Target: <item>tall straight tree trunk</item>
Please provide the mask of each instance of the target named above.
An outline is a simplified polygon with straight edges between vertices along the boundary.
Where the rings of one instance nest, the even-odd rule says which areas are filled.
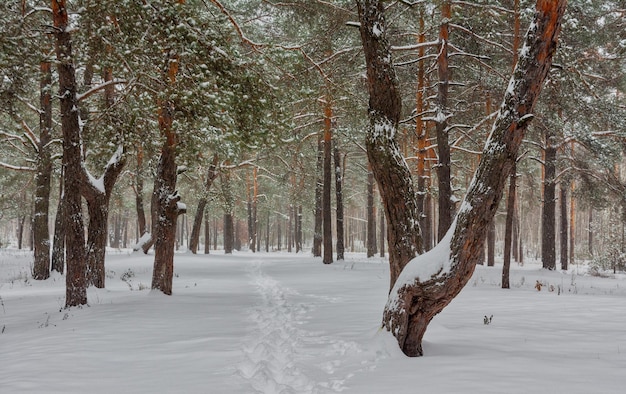
[[[139,237],[143,236],[147,231],[145,210],[144,209],[144,201],[143,156],[143,147],[141,142],[138,147],[137,156],[137,167],[135,179],[135,188],[136,198],[135,196],[136,210],[138,223]]]
[[[296,252],[302,251],[303,242],[302,219],[303,208],[302,205],[298,205],[296,210],[294,211],[295,223],[295,234]]]
[[[567,0],[538,0],[534,19],[527,33],[522,54],[514,71],[476,172],[452,227],[444,239],[432,250],[411,261],[397,281],[390,294],[383,318],[383,326],[395,336],[402,351],[409,356],[419,356],[423,354],[422,339],[428,325],[434,316],[443,310],[468,282],[480,257],[489,223],[493,220],[508,177],[514,164],[528,124],[533,117],[533,109],[552,63],[552,58],[557,46],[557,39]],[[372,24],[361,18],[361,31],[371,32]],[[373,37],[365,37],[364,41]]]
[[[250,236],[251,240],[252,250],[254,252],[259,250],[259,236],[257,212],[258,198],[258,183],[257,174],[258,168],[254,166],[253,171],[253,183],[252,206],[252,233]]]
[[[223,236],[224,240],[224,248],[225,254],[232,254],[234,247],[234,224],[233,217],[232,213],[229,212],[224,214],[223,224],[224,232]]]
[[[323,193],[322,198],[323,230],[323,264],[329,264],[333,262],[332,216],[331,205],[332,160],[332,102],[327,95],[324,111],[324,137],[323,144],[324,148],[323,169]]]
[[[385,234],[386,234],[385,229],[385,223],[384,212],[382,209],[380,212],[380,257],[384,258],[385,256],[385,241],[386,243]]]
[[[211,237],[210,222],[210,218],[208,214],[209,213],[205,214],[204,227],[204,254],[210,254]]]
[[[591,257],[595,256],[594,255],[593,240],[593,209],[590,205],[588,213],[588,252]]]
[[[368,258],[373,257],[376,252],[375,246],[377,242],[376,231],[375,209],[374,206],[374,176],[372,172],[368,170],[367,185],[367,223],[366,246],[367,252],[366,254]]]
[[[404,267],[410,260],[423,251],[419,221],[419,211],[410,171],[400,152],[396,136],[401,113],[401,98],[394,68],[391,61],[390,46],[385,36],[386,27],[383,2],[374,0],[356,0],[360,23],[360,33],[366,62],[369,98],[369,124],[366,135],[366,143],[367,155],[383,201],[387,223],[391,288]]]
[[[437,95],[436,104],[435,122],[438,154],[439,158],[437,169],[439,193],[438,198],[439,210],[438,241],[441,240],[451,226],[454,214],[454,206],[452,200],[451,171],[451,161],[450,148],[448,138],[448,119],[450,115],[448,108],[448,95],[450,76],[448,60],[449,24],[451,17],[451,0],[442,0],[441,24],[439,32],[439,37],[440,47],[437,59],[438,71]]]
[[[288,208],[289,212],[288,216],[287,227],[286,232],[287,230],[287,250],[290,254],[292,251],[293,239],[293,233],[292,228],[294,219],[293,216],[293,205],[290,204]],[[320,257],[321,255],[321,242],[320,244]],[[320,224],[321,226],[321,221]]]
[[[66,295],[65,306],[69,307],[87,304],[87,289],[84,232],[80,190],[80,179],[82,168],[80,129],[77,94],[77,86],[73,61],[72,43],[69,25],[68,13],[65,0],[52,0],[51,5],[54,27],[57,67],[59,82],[59,88],[61,123],[63,138],[64,194],[65,205],[66,249],[67,272],[66,277]]]
[[[64,272],[65,262],[65,231],[64,202],[62,194],[63,175],[61,175],[60,184],[60,193],[55,220],[52,254],[52,270],[62,274]]]
[[[160,131],[164,139],[159,160],[157,167],[152,198],[153,211],[157,214],[152,223],[155,254],[152,282],[152,289],[157,289],[167,295],[172,295],[173,267],[173,261],[175,248],[177,219],[179,214],[179,205],[180,198],[176,190],[177,175],[176,152],[178,141],[178,136],[173,128],[173,120],[175,109],[173,102],[167,98],[160,100],[159,107],[158,122]],[[168,50],[166,58],[163,75],[163,80],[169,85],[173,85],[176,81],[179,59],[174,50]]]
[[[544,158],[544,171],[543,196],[542,229],[542,235],[541,244],[543,268],[551,270],[556,269],[556,230],[555,226],[556,206],[556,185],[555,181],[556,173],[556,158],[557,150],[554,144],[554,138],[551,130],[546,130]]]
[[[569,222],[568,218],[567,199],[567,193],[569,185],[562,182],[560,185],[560,261],[562,270],[568,270],[568,260],[569,256],[568,249],[569,244],[568,235],[568,230]]]
[[[570,187],[571,187],[570,192],[571,197],[570,198],[570,213],[569,236],[569,243],[570,241],[569,250],[569,258],[570,264],[574,264],[574,254],[576,222],[576,201],[574,197],[575,185],[575,181],[572,181]]]
[[[18,214],[17,232],[18,250],[21,250],[23,246],[24,224],[25,226],[26,215],[24,214]]]
[[[417,205],[419,212],[419,223],[423,236],[424,249],[428,251],[431,247],[430,238],[430,230],[431,222],[429,208],[427,203],[429,178],[428,163],[428,153],[427,148],[428,130],[423,119],[423,114],[425,111],[424,95],[426,87],[425,80],[425,65],[422,60],[418,65],[416,101],[416,111],[417,115],[416,122],[417,150]],[[424,44],[426,41],[426,36],[424,22],[424,9],[420,7],[419,14],[419,25],[420,33],[418,39],[418,44]],[[425,47],[421,45],[418,51],[418,58],[423,58],[425,55]]]
[[[516,182],[516,164],[514,164],[509,179],[509,189],[507,203],[507,212],[505,229],[504,252],[504,259],[502,275],[502,288],[506,289],[510,288],[510,277],[511,249],[513,244],[511,239],[513,236],[513,221],[515,214]]]
[[[336,245],[337,260],[344,260],[345,245],[344,242],[344,217],[343,194],[343,173],[340,153],[337,142],[335,142],[333,151],[335,175],[335,187],[336,209],[336,234],[337,238]]]
[[[496,230],[495,221],[492,221],[489,225],[487,231],[487,266],[495,266],[495,252],[496,234]]]
[[[51,62],[45,61],[40,63],[40,121],[39,126],[40,134],[38,142],[38,147],[36,169],[35,213],[33,227],[34,249],[33,279],[40,280],[47,279],[50,274],[50,238],[48,222],[51,183],[52,163],[49,144],[51,140],[52,120],[52,108],[51,97],[52,81]]]
[[[205,208],[208,201],[207,196],[214,181],[217,178],[218,172],[217,173],[218,155],[214,154],[212,163],[209,166],[205,182],[202,196],[199,200],[195,215],[189,245],[189,249],[195,255],[197,252],[199,242],[201,226]],[[207,237],[205,241],[206,244],[210,244]]]
[[[324,154],[323,133],[321,133],[318,139],[317,150],[316,177],[315,200],[314,225],[313,246],[313,257],[322,257],[322,248],[323,234],[322,230],[323,222],[323,211],[322,207],[323,193],[323,172]],[[288,248],[291,252],[291,247],[289,244]]]

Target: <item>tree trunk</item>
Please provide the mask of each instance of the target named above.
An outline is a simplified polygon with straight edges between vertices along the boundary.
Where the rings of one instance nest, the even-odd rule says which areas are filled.
[[[84,226],[82,213],[80,189],[80,179],[82,168],[80,129],[75,71],[73,61],[72,44],[69,26],[68,13],[65,0],[51,0],[51,6],[54,23],[54,28],[59,87],[61,126],[63,137],[64,195],[65,202],[66,252],[67,267],[66,282],[66,307],[82,305],[87,304],[87,292],[86,269],[84,237]]]
[[[514,164],[509,179],[509,189],[507,203],[507,212],[505,228],[504,251],[504,261],[502,275],[502,288],[506,289],[510,288],[510,270],[512,241],[514,224],[516,191],[516,164]]]
[[[24,227],[26,216],[25,214],[18,214],[17,227],[17,232],[18,250],[21,250],[23,246],[23,241]]]
[[[217,177],[218,173],[217,171],[218,155],[214,153],[213,160],[208,169],[203,192],[203,196],[199,200],[195,215],[189,245],[189,249],[195,255],[197,252],[199,242],[201,226],[205,208],[208,201],[207,196],[214,181]],[[210,244],[208,238],[204,240],[206,244]]]
[[[377,242],[376,231],[375,209],[374,206],[374,176],[372,172],[368,170],[367,193],[367,223],[366,246],[367,253],[366,254],[368,258],[373,257],[376,252],[375,246]]]
[[[439,37],[440,47],[437,59],[438,71],[437,96],[436,101],[435,122],[438,154],[439,158],[438,162],[437,171],[439,192],[438,197],[439,210],[438,241],[441,240],[451,226],[454,214],[454,206],[452,200],[451,171],[451,161],[450,148],[448,138],[448,119],[450,115],[448,108],[448,94],[450,75],[448,63],[449,24],[451,17],[451,0],[443,0],[441,17],[442,19],[439,32]]]
[[[41,62],[40,67],[40,137],[38,142],[37,167],[36,172],[35,211],[33,227],[34,249],[33,279],[40,280],[47,279],[50,274],[50,238],[48,222],[52,167],[52,163],[49,144],[51,140],[52,120],[52,105],[51,101],[52,75],[50,62]]]
[[[419,226],[419,211],[410,171],[400,152],[396,136],[401,113],[401,99],[395,71],[391,62],[390,47],[385,35],[384,5],[382,1],[370,0],[357,0],[360,25],[360,31],[367,69],[369,99],[369,125],[366,135],[366,143],[367,155],[382,198],[387,225],[390,272],[390,288],[392,287],[401,271],[408,262],[422,251],[421,233]]]
[[[588,217],[588,251],[590,256],[592,257],[594,256],[593,239],[593,207],[589,206]]]
[[[322,201],[323,189],[323,171],[324,155],[323,134],[320,134],[318,140],[317,151],[316,178],[315,201],[314,229],[313,244],[313,248],[312,252],[314,257],[322,257],[322,245],[323,235],[322,231],[323,217]],[[290,253],[291,247],[289,244],[288,250]]]
[[[485,241],[486,229],[494,217],[508,177],[513,167],[528,123],[531,119],[534,106],[550,68],[557,43],[557,36],[567,0],[538,0],[534,20],[526,36],[524,48],[504,96],[502,105],[484,149],[480,163],[452,227],[444,239],[431,251],[413,260],[405,269],[392,290],[386,306],[383,321],[383,326],[395,336],[401,349],[407,356],[419,356],[423,354],[422,339],[429,323],[461,290],[471,277]]]
[[[211,237],[210,224],[210,219],[208,214],[205,215],[204,226],[204,254],[210,254]]]
[[[560,261],[562,270],[568,270],[568,256],[569,258],[568,249],[569,244],[568,235],[568,230],[569,222],[567,212],[568,214],[567,203],[567,190],[570,186],[562,182],[560,185]]]
[[[143,160],[143,148],[141,144],[139,144],[137,155],[137,170],[135,178],[136,206],[136,210],[138,221],[139,237],[143,236],[147,231],[145,210],[144,209],[144,197]]]
[[[337,142],[335,141],[333,152],[335,171],[335,187],[336,209],[336,234],[337,238],[336,245],[337,260],[344,260],[345,245],[344,242],[344,217],[343,194],[342,185],[343,187],[343,176],[341,158]]]
[[[63,174],[61,174],[60,185],[60,192],[55,221],[53,241],[52,260],[52,270],[53,270],[62,274],[64,272],[65,262],[65,229],[64,204],[62,187],[64,182],[63,178]]]
[[[576,182],[572,181],[571,186],[570,193],[571,197],[570,198],[570,213],[569,218],[570,222],[569,227],[569,243],[570,241],[569,250],[569,260],[570,264],[574,264],[574,252],[576,228],[576,200],[574,199],[575,183]]]
[[[495,221],[492,221],[489,225],[487,231],[487,266],[495,266],[495,252],[496,234],[496,230]]]
[[[303,208],[302,205],[299,205],[294,213],[295,221],[295,225],[296,229],[295,234],[296,252],[302,251],[303,242],[302,219]]]
[[[333,262],[332,216],[331,205],[332,160],[332,104],[329,97],[327,96],[324,111],[324,117],[323,156],[323,193],[322,197],[323,231],[323,264],[329,264]]]
[[[384,213],[381,209],[380,214],[380,257],[384,258],[385,256],[385,241],[386,243],[385,234],[385,222]]]
[[[234,246],[234,228],[233,217],[231,213],[224,213],[224,232],[223,236],[224,240],[224,250],[225,254],[232,254]]]
[[[543,190],[542,234],[541,244],[543,268],[551,270],[556,269],[556,254],[555,250],[556,238],[555,220],[556,212],[556,185],[555,181],[556,173],[556,151],[551,130],[546,130],[544,162],[545,171]]]

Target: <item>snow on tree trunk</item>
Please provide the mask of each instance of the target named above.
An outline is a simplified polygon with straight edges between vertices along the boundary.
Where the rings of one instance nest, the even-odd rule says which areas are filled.
[[[48,223],[52,167],[52,163],[49,144],[51,139],[52,119],[51,86],[52,82],[51,62],[41,62],[40,67],[40,137],[38,142],[35,201],[35,212],[33,226],[34,254],[33,278],[41,280],[50,277],[50,237]]]
[[[566,4],[566,0],[538,0],[534,19],[528,31],[518,62],[511,79],[498,115],[482,155],[480,163],[453,224],[443,240],[432,250],[412,260],[402,272],[390,294],[383,317],[383,326],[395,336],[402,351],[409,356],[419,356],[423,354],[422,339],[429,323],[461,290],[469,280],[480,257],[488,225],[492,221],[503,193],[507,178],[513,166],[528,123],[533,117],[533,108],[552,63],[552,58],[557,46],[557,38]]]
[[[79,115],[78,111],[77,86],[73,61],[72,44],[65,0],[51,0],[51,7],[53,16],[59,87],[61,126],[63,137],[64,194],[65,206],[66,248],[67,273],[66,278],[66,307],[82,305],[87,303],[87,289],[84,235],[84,227],[81,204],[80,185],[80,176],[82,168]]]
[[[385,35],[384,5],[382,1],[368,0],[357,0],[360,23],[360,31],[367,69],[369,99],[369,125],[366,136],[367,156],[379,188],[387,221],[387,238],[389,249],[390,281],[391,289],[402,269],[413,257],[422,252],[421,235],[419,225],[419,213],[414,189],[409,168],[400,152],[396,136],[401,110],[401,98],[398,90],[396,75],[391,60],[390,47]]]

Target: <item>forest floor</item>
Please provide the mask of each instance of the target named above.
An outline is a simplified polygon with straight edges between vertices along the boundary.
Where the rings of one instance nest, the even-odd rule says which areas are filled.
[[[366,259],[363,254],[347,254],[347,260],[326,265],[306,254],[240,252],[228,256],[219,251],[209,255],[176,254],[173,297],[150,291],[153,256],[114,250],[107,257],[107,289],[88,289],[89,306],[64,310],[65,278],[57,273],[45,281],[34,281],[29,274],[32,262],[31,253],[0,249],[0,393],[416,393],[623,393],[626,386],[626,276],[592,277],[584,265],[575,265],[567,272],[542,270],[537,262],[512,266],[510,290],[500,289],[501,267],[478,267],[467,287],[431,324],[425,336],[424,357],[408,359],[399,350],[392,336],[379,328],[388,290],[389,270],[386,260],[379,258]]]

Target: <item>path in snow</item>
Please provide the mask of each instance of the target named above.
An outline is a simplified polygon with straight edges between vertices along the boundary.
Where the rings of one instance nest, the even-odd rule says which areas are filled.
[[[255,287],[260,299],[259,304],[249,310],[249,318],[257,327],[244,343],[243,359],[237,367],[239,374],[247,381],[256,393],[317,393],[338,392],[345,389],[344,383],[352,374],[343,379],[332,376],[342,363],[341,357],[346,353],[346,349],[358,345],[306,331],[300,327],[306,322],[307,314],[312,308],[311,303],[298,303],[293,299],[302,294],[284,286],[279,282],[262,271],[262,262],[256,262],[249,274],[251,284]],[[308,376],[298,365],[305,357],[308,361],[307,374],[316,376]],[[311,358],[318,358],[317,367],[312,371],[310,367]]]

